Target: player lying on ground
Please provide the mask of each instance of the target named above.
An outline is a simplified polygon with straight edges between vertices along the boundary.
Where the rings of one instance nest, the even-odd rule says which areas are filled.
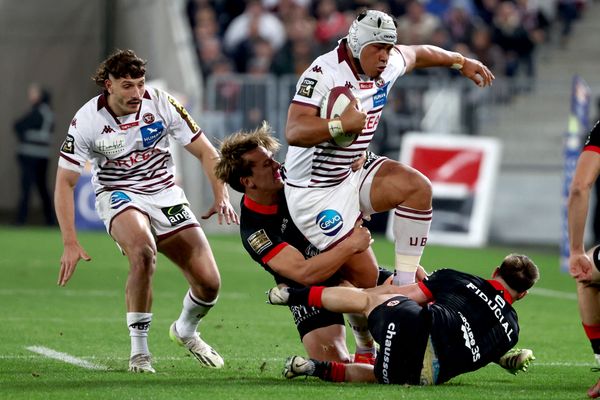
[[[491,280],[450,269],[440,269],[421,282],[399,287],[388,285],[362,290],[348,287],[274,288],[267,293],[271,304],[307,305],[326,309],[333,312],[362,312],[368,316],[369,328],[375,340],[380,345],[375,366],[321,361],[293,356],[286,361],[284,376],[290,378],[303,375],[319,377],[324,380],[340,382],[378,382],[384,384],[405,384],[424,385],[441,384],[460,374],[476,370],[494,361],[513,373],[526,369],[534,357],[530,350],[509,350],[518,342],[519,328],[517,315],[511,304],[523,298],[539,278],[538,268],[527,256],[510,254],[493,271]]]

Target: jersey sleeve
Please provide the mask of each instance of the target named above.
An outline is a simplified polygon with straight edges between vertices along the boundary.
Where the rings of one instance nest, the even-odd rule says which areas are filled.
[[[85,134],[85,127],[79,111],[71,122],[66,136],[60,148],[60,156],[58,164],[61,167],[81,174],[85,166],[87,160],[91,159],[90,152],[90,147],[89,140]]]
[[[244,247],[251,257],[257,262],[265,265],[282,250],[289,244],[276,232],[263,225],[256,219],[243,215],[244,211],[242,209],[242,219],[240,223],[240,233]]]
[[[390,59],[390,63],[396,70],[395,77],[399,77],[405,74],[407,67],[406,60],[401,50],[396,45],[392,50]]]
[[[296,92],[292,100],[293,103],[311,106],[319,108],[325,96],[332,88],[334,84],[333,74],[336,72],[332,67],[323,63],[321,58],[317,58],[305,72],[301,76],[296,85]]]
[[[594,126],[590,132],[585,142],[583,150],[586,151],[592,151],[600,153],[600,120]]]
[[[443,291],[446,292],[452,291],[453,287],[461,283],[460,278],[462,273],[448,268],[444,268],[435,271],[425,280],[420,283],[421,288],[429,297],[437,298],[439,293]]]
[[[168,123],[167,131],[175,140],[183,146],[185,146],[196,140],[199,135],[204,134],[199,126],[184,107],[172,96],[168,93],[157,89],[152,89],[153,95],[156,96],[159,103],[159,109],[165,114],[163,117]]]

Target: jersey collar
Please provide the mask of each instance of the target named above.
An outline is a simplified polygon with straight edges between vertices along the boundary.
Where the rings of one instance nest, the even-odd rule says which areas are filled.
[[[278,204],[270,205],[263,205],[256,202],[248,197],[249,196],[243,195],[243,204],[250,210],[260,214],[271,215],[277,214],[278,210]]]
[[[511,295],[507,289],[498,281],[494,279],[490,280],[487,280],[494,288],[495,289],[501,293],[504,299],[507,303],[512,305],[513,301],[513,299]]]
[[[341,39],[337,50],[338,56],[338,63],[347,62],[348,66],[352,72],[356,80],[360,80],[358,72],[355,67],[352,61],[348,55],[347,46],[347,39]]]
[[[98,99],[97,106],[97,111],[100,111],[104,107],[114,119],[118,125],[120,122],[117,117],[109,106],[108,103],[108,93],[105,89]],[[146,89],[143,96],[143,99],[151,99],[150,93]],[[136,121],[139,120],[139,115],[141,111],[141,104],[139,108],[135,118]]]

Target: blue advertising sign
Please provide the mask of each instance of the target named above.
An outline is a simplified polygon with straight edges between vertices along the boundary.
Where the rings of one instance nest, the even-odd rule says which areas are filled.
[[[563,272],[568,272],[569,245],[567,207],[567,203],[570,187],[575,170],[577,161],[586,135],[589,130],[589,111],[591,92],[588,84],[580,77],[576,75],[573,79],[572,87],[571,106],[567,130],[564,136],[563,150],[564,156],[564,176],[562,196],[563,197],[562,218],[562,238],[560,246],[560,267]]]

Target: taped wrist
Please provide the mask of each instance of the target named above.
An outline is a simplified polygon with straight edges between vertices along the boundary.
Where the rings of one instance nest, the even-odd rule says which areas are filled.
[[[465,61],[465,57],[459,53],[454,53],[453,55],[453,59],[451,67],[453,69],[460,70],[463,68]]]

